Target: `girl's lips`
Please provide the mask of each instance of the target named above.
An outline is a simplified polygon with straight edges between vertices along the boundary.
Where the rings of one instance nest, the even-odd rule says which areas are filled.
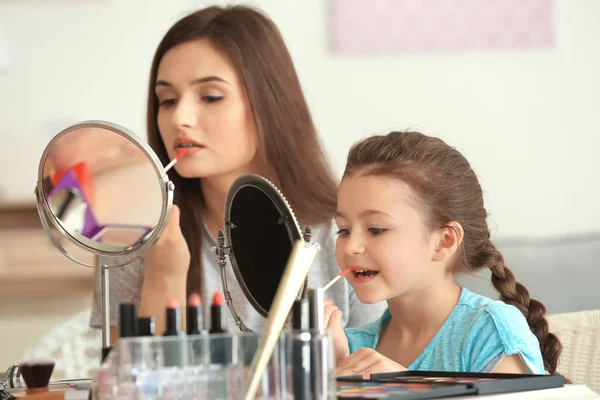
[[[351,267],[353,280],[356,283],[365,283],[370,281],[374,279],[379,273],[378,271],[366,269],[361,267]]]
[[[364,276],[359,277],[357,273],[354,270],[352,274],[352,279],[354,283],[365,283],[370,281],[374,279],[378,276],[378,272],[372,275]]]

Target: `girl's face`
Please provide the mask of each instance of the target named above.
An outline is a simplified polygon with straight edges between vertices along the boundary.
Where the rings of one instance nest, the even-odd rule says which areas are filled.
[[[174,167],[183,178],[198,178],[233,175],[256,172],[258,163],[257,155],[258,141],[255,123],[244,87],[235,69],[226,56],[216,49],[208,40],[200,39],[183,43],[166,52],[159,64],[155,89],[159,105],[157,120],[159,130],[170,160],[184,147],[188,153]]]
[[[338,194],[336,221],[339,228],[339,233],[336,245],[336,259],[342,271],[350,267],[354,270],[346,276],[362,303],[373,303],[393,298],[424,287],[430,284],[441,269],[434,266],[435,240],[426,225],[421,213],[414,204],[417,199],[410,187],[402,181],[385,177],[365,175],[347,176],[341,182]]]

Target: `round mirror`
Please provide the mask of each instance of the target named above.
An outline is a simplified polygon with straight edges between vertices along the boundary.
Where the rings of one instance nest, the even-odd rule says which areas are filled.
[[[89,267],[101,268],[102,360],[110,349],[110,329],[109,272],[111,267],[120,267],[133,262],[152,248],[162,233],[171,209],[174,186],[168,179],[166,171],[151,148],[132,132],[118,125],[103,121],[85,121],[69,127],[57,134],[48,144],[40,160],[37,185],[35,191],[37,208],[44,229],[54,244],[65,256],[79,264]],[[51,225],[65,238],[83,249],[105,257],[103,265],[92,265],[82,262],[65,250],[51,229]]]
[[[146,143],[124,128],[111,123],[99,121],[89,121],[74,125],[57,134],[48,145],[41,158],[36,193],[43,223],[49,220],[60,233],[79,246],[99,255],[114,256],[133,254],[138,257],[146,253],[157,240],[171,207],[173,185],[169,182],[164,169],[156,156]]]
[[[303,236],[298,222],[288,202],[275,185],[262,176],[256,175],[243,175],[233,183],[228,193],[225,206],[224,224],[225,228],[223,236],[219,238],[219,247],[215,249],[221,268],[221,277],[228,306],[240,330],[245,331],[249,330],[241,320],[235,310],[229,294],[225,269],[225,256],[228,256],[236,279],[249,302],[260,315],[267,317],[295,242],[300,239],[310,241],[310,227]],[[307,288],[308,276],[297,296],[301,298],[305,295]]]

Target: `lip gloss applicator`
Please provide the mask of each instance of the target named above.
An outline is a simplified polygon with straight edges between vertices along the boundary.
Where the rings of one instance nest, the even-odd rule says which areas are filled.
[[[165,166],[165,173],[169,171],[186,153],[186,149],[181,149],[177,154],[175,158]]]
[[[341,272],[335,277],[327,284],[323,287],[323,291],[327,290],[330,287],[335,283],[342,277],[343,277],[349,273],[352,269],[353,268],[347,268],[347,269]]]

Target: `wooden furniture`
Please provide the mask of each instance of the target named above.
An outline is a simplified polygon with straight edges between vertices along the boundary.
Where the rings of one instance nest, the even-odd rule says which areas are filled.
[[[32,296],[39,298],[49,299],[68,295],[64,289],[90,292],[92,289],[94,270],[80,265],[65,257],[52,243],[43,229],[34,202],[29,203],[24,202],[16,203],[0,203],[0,302]],[[60,243],[83,262],[93,263],[93,255],[69,243],[65,239],[60,238]]]
[[[563,350],[558,368],[558,372],[569,378],[572,382],[586,385],[596,392],[600,392],[600,309],[567,313],[555,314],[548,317],[550,331],[557,335],[563,346]]]

